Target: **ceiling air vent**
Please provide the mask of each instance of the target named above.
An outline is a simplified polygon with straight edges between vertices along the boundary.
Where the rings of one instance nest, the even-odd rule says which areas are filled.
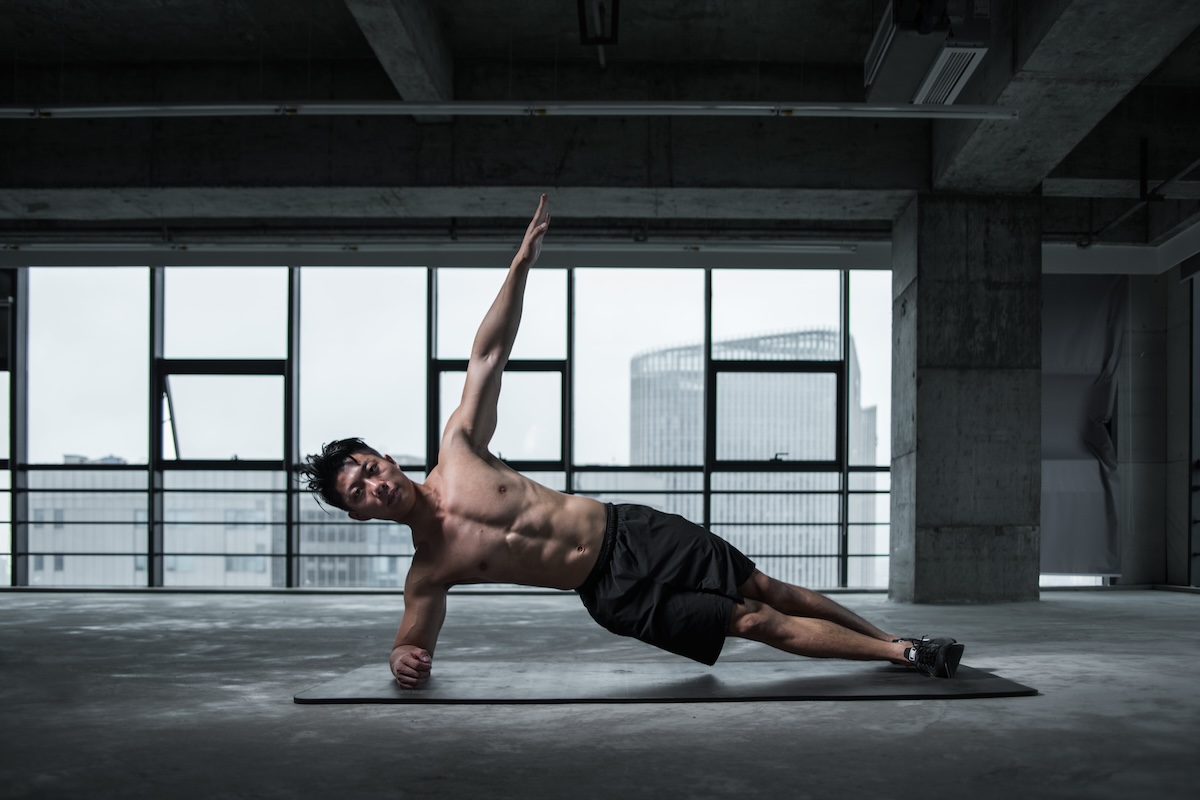
[[[924,80],[911,100],[916,104],[952,104],[982,60],[987,51],[987,47],[975,46],[959,46],[948,43],[939,53]]]
[[[868,102],[936,104],[952,104],[986,53],[990,37],[990,0],[893,0],[888,3],[864,62],[864,83]]]

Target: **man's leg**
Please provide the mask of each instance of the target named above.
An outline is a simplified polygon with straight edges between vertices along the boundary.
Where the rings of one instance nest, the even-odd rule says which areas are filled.
[[[929,676],[952,678],[957,670],[964,648],[953,639],[947,638],[898,641],[846,609],[819,594],[773,580],[757,571],[741,588],[745,603],[733,605],[727,634],[761,642],[784,651],[808,657],[882,661],[908,665]],[[780,607],[805,610],[805,615],[786,613]],[[775,601],[771,605],[758,598],[765,595]],[[847,620],[845,626],[837,620]]]
[[[889,661],[899,664],[909,664],[905,651],[910,643],[885,641],[847,628],[828,620],[801,616],[788,615],[762,602],[747,597],[745,604],[734,604],[729,629],[730,635],[761,642],[781,650],[799,655],[817,658],[835,658],[857,660]]]
[[[755,569],[751,577],[739,587],[739,592],[747,599],[757,601],[789,617],[803,617],[832,622],[837,626],[873,639],[890,643],[898,637],[883,631],[829,598],[817,592],[777,580]]]

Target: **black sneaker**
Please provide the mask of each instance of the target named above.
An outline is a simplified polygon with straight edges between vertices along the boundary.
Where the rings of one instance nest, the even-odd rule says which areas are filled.
[[[958,667],[965,647],[952,638],[941,638],[933,639],[924,638],[912,640],[912,646],[905,651],[911,665],[921,673],[930,677],[953,678]]]

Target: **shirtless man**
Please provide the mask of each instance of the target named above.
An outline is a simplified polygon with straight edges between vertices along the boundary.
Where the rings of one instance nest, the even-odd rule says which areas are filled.
[[[952,678],[963,649],[953,639],[901,638],[885,632],[821,594],[767,577],[729,543],[680,517],[637,506],[615,506],[551,490],[515,472],[487,450],[496,426],[501,379],[518,331],[528,271],[536,261],[550,220],[546,195],[542,196],[504,283],[477,332],[470,355],[461,403],[447,421],[436,465],[421,484],[410,481],[393,460],[354,438],[332,442],[304,468],[311,489],[356,520],[385,519],[410,525],[416,551],[405,583],[403,616],[390,657],[391,670],[401,687],[418,688],[428,680],[437,639],[445,617],[447,591],[456,584],[503,582],[578,591],[590,614],[608,629],[708,664],[715,663],[727,635],[759,641],[788,652],[811,657],[885,661],[912,666],[927,675]]]

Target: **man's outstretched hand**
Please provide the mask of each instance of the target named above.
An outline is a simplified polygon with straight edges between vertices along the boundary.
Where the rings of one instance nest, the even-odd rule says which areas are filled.
[[[548,228],[550,219],[547,196],[542,193],[537,210],[528,226],[523,240],[515,260],[527,266],[532,266],[540,254],[542,239]]]
[[[401,648],[393,649],[390,661],[392,673],[397,681],[402,687],[410,689],[419,688],[424,685],[428,678],[431,670],[431,655],[427,650],[419,648],[405,650]]]

